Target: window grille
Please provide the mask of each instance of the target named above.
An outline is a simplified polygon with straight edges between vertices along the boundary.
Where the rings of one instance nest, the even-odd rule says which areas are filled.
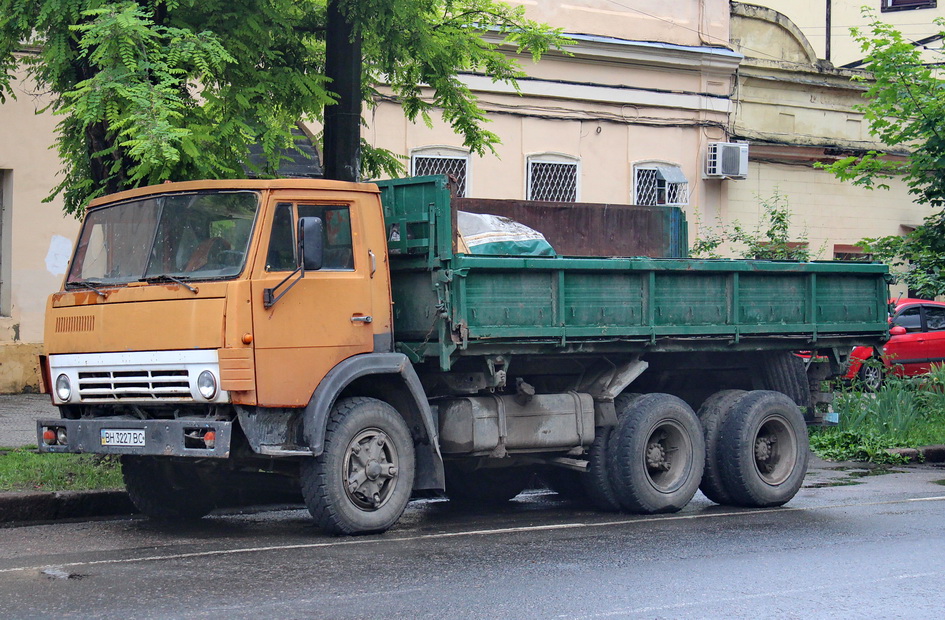
[[[464,157],[422,156],[415,155],[412,159],[413,171],[413,176],[419,176],[443,174],[451,175],[455,178],[457,186],[456,191],[457,197],[465,197],[467,189],[467,172],[468,158]]]
[[[881,8],[882,12],[888,12],[913,9],[937,8],[937,0],[881,0]]]
[[[531,160],[528,163],[528,186],[527,199],[532,200],[567,202],[576,202],[577,196],[578,166],[576,162],[555,162]]]
[[[635,178],[636,204],[645,206],[666,205],[688,205],[688,182],[681,170],[673,166],[636,167]]]

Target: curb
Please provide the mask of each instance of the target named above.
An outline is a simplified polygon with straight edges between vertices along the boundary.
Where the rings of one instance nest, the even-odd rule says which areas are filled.
[[[945,462],[945,445],[933,445],[916,448],[896,448],[887,450],[888,453],[903,456],[911,462],[915,462],[938,463]]]
[[[43,521],[132,514],[137,512],[125,491],[62,491],[60,492],[20,492],[0,493],[0,523],[28,521]]]

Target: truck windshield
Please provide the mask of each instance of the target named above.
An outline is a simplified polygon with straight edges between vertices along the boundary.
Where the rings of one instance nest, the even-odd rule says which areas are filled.
[[[118,284],[141,280],[172,281],[227,278],[237,276],[243,268],[259,201],[258,193],[249,191],[216,191],[152,196],[92,210],[86,218],[66,283],[67,286],[86,286],[100,284]]]

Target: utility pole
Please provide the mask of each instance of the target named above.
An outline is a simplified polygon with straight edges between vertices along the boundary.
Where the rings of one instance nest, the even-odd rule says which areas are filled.
[[[353,26],[338,6],[342,0],[329,0],[327,8],[326,63],[326,75],[330,80],[329,89],[338,96],[335,105],[326,106],[324,116],[324,178],[358,182],[360,167],[361,78],[362,60],[360,34],[355,34]]]

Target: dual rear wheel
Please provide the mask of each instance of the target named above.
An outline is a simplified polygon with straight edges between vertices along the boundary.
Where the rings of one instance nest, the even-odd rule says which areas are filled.
[[[600,428],[588,455],[589,470],[581,476],[588,498],[597,509],[647,514],[676,512],[685,506],[700,488],[707,497],[716,503],[752,507],[778,506],[788,502],[799,490],[807,469],[808,449],[806,426],[802,413],[793,400],[780,392],[727,390],[715,394],[706,401],[697,414],[682,400],[669,394],[633,395],[618,402],[618,425],[611,428]]]

